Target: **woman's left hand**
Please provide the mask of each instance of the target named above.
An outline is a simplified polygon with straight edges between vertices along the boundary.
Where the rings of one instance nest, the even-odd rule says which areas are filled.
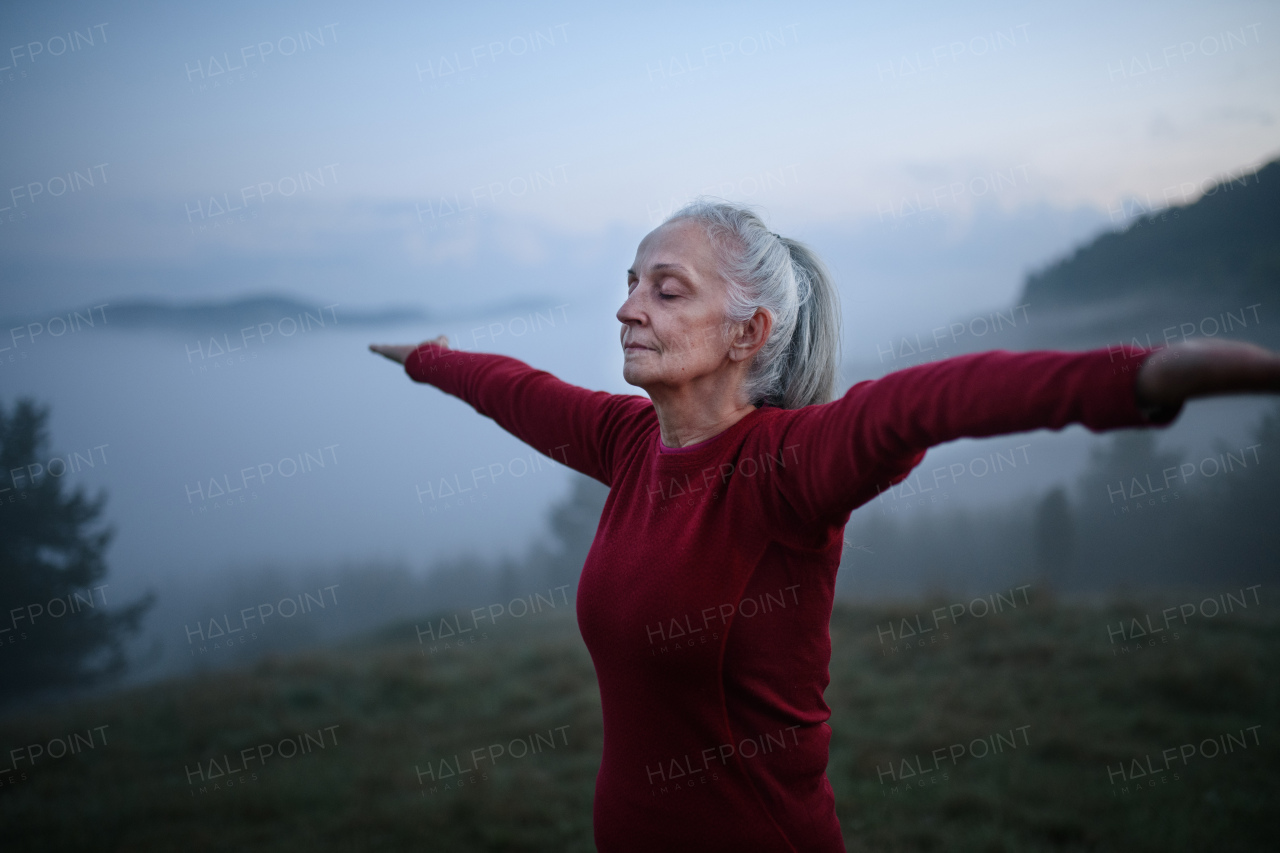
[[[1280,392],[1280,354],[1257,345],[1238,341],[1198,339],[1174,344],[1161,349],[1146,359],[1137,373],[1135,389],[1140,405],[1156,407],[1175,406],[1190,398],[1225,394]]]

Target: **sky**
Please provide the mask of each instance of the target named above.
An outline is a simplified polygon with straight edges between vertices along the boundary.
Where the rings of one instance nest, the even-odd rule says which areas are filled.
[[[922,207],[948,217],[948,240],[964,240],[979,207],[1007,216],[1042,206],[1058,211],[1092,210],[1106,223],[1130,197],[1182,200],[1205,180],[1259,164],[1277,155],[1280,13],[1269,3],[900,4],[889,10],[878,4],[515,4],[330,3],[261,5],[235,2],[196,6],[135,3],[42,4],[7,8],[0,19],[1,145],[0,253],[23,270],[36,261],[153,268],[233,258],[366,256],[373,240],[411,270],[498,253],[516,265],[543,265],[570,243],[631,247],[671,209],[701,192],[762,205],[777,229],[798,236],[904,222]],[[52,281],[30,274],[4,273],[2,298],[26,311],[101,297],[93,281]],[[228,275],[219,280],[140,280],[137,293],[176,297],[237,295],[257,290],[251,275]],[[329,294],[375,302],[423,297],[405,280],[323,284]],[[475,218],[495,222],[495,234],[476,234]],[[1007,281],[977,297],[997,298],[1014,287]]]

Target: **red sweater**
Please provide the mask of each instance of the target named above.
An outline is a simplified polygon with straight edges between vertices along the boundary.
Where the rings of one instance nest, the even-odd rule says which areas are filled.
[[[845,851],[828,777],[829,709],[822,696],[829,681],[829,623],[845,525],[852,510],[907,476],[929,447],[955,439],[1082,424],[1092,431],[1169,423],[1182,407],[1149,417],[1136,407],[1133,385],[1137,367],[1151,350],[1121,347],[1079,353],[990,351],[920,365],[856,384],[834,402],[792,410],[762,406],[706,442],[674,450],[662,445],[655,411],[648,397],[584,390],[510,357],[449,350],[425,343],[406,360],[407,375],[463,399],[528,445],[611,487],[577,588],[576,617],[597,673],[603,712],[603,754],[594,799],[594,834],[601,853],[670,851]]]

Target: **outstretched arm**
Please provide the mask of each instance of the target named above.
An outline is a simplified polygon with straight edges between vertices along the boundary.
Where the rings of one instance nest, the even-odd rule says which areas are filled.
[[[903,479],[922,460],[927,448],[962,437],[985,437],[1078,423],[1095,432],[1118,428],[1168,425],[1179,413],[1185,400],[1193,397],[1249,391],[1280,391],[1280,355],[1252,345],[1222,341],[1197,341],[1154,349],[1115,346],[1082,352],[1039,351],[1016,353],[999,350],[965,355],[897,371],[878,379],[857,383],[837,400],[797,411],[783,441],[797,463],[778,478],[780,497],[803,519],[838,519]]]
[[[633,429],[651,406],[646,398],[590,390],[575,386],[508,356],[450,350],[444,335],[419,345],[371,345],[369,349],[403,365],[407,374],[417,382],[429,383],[473,406],[481,414],[489,417],[513,435],[560,463],[611,486],[614,464]]]

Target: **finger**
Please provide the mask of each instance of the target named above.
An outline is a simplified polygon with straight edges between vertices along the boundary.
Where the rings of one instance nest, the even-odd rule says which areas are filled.
[[[383,345],[371,345],[370,349],[374,352],[381,355],[390,360],[402,364],[403,360],[396,351],[395,347]]]

